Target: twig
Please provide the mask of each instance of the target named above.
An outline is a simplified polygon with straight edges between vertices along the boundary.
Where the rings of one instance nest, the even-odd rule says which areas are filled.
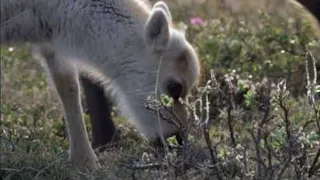
[[[129,166],[131,165],[125,165],[125,167],[126,167],[133,170],[142,170],[153,169],[168,168],[166,164],[160,163],[151,163],[149,164],[133,165]]]
[[[318,163],[320,156],[320,147],[319,147],[315,157],[313,160],[312,164],[309,169],[308,174],[308,176],[309,178],[313,176],[318,169],[320,168],[320,164],[318,164]]]
[[[219,166],[217,164],[217,160],[214,152],[212,148],[212,144],[210,139],[209,132],[206,124],[203,128],[203,132],[204,134],[205,140],[209,149],[212,162],[214,166],[213,165],[213,169],[217,172],[216,175],[219,180],[222,180],[223,179],[221,175],[220,174]]]
[[[265,165],[263,161],[261,156],[260,145],[261,137],[258,137],[262,135],[259,135],[259,129],[257,134],[257,136],[256,138],[252,129],[249,130],[248,130],[254,142],[255,147],[256,151],[256,158],[255,158],[257,162],[257,179],[261,179],[262,177],[262,166],[266,166]]]
[[[230,104],[228,105],[227,114],[227,119],[228,119],[227,121],[230,135],[231,141],[231,143],[234,149],[236,147],[236,143],[233,126],[232,119],[233,121],[231,113],[232,111],[232,105]]]
[[[279,96],[279,105],[282,110],[284,114],[284,116],[282,117],[285,123],[285,129],[287,138],[288,146],[288,154],[289,152],[288,157],[289,161],[291,161],[292,155],[292,144],[291,127],[291,123],[289,117],[289,110],[286,106],[284,102],[284,98],[286,97],[282,96],[282,92]]]
[[[160,115],[160,111],[161,110],[157,109],[157,120],[159,128],[160,134],[160,138],[162,142],[166,152],[168,153],[169,152],[168,148],[166,144],[165,137],[164,139],[162,127],[160,121],[161,123]],[[161,55],[158,67],[156,80],[155,89],[155,97],[157,100],[158,95],[158,91],[159,77],[162,64],[162,57]]]
[[[278,178],[276,179],[281,180],[282,178],[282,176],[290,163],[291,160],[289,158],[285,163],[283,167],[278,175]]]
[[[234,99],[232,89],[233,91],[233,86],[230,81],[229,83],[227,101],[228,105],[227,112],[227,122],[229,130],[231,141],[232,147],[234,148],[236,147],[236,143],[234,130],[233,128],[234,124],[233,126],[233,121],[232,114],[231,114],[234,107],[233,102]]]
[[[180,125],[175,123],[175,121],[171,121],[173,120],[168,117],[164,115],[163,115],[160,111],[158,115],[161,117],[162,121],[163,120],[175,126],[177,127],[175,128],[180,128]],[[159,110],[159,108],[155,108],[149,105],[146,105],[146,109],[153,111],[156,115],[157,114]]]
[[[273,162],[273,156],[272,149],[269,144],[268,142],[268,138],[269,134],[268,134],[264,136],[264,139],[267,150],[267,151],[268,167],[269,173],[271,169],[271,173],[267,174],[270,176],[268,177],[273,177],[274,173]]]

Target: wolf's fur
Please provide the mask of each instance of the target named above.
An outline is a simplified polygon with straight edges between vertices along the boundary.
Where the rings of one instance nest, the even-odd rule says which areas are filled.
[[[165,121],[161,121],[162,132],[160,132],[156,116],[145,108],[144,104],[147,97],[154,94],[157,81],[158,96],[163,93],[168,93],[167,84],[173,80],[183,86],[180,96],[184,98],[195,84],[199,75],[199,63],[193,48],[186,40],[183,34],[172,28],[170,11],[164,3],[158,3],[152,9],[138,0],[79,0],[75,1],[55,0],[1,0],[1,44],[30,42],[36,44],[38,50],[44,57],[49,74],[58,93],[64,109],[70,142],[71,161],[77,165],[85,165],[92,168],[96,168],[98,164],[89,143],[82,114],[78,77],[78,71],[88,73],[92,77],[104,83],[109,79],[110,81],[108,85],[113,91],[117,97],[118,103],[122,111],[148,139],[153,140],[162,135],[168,136],[177,131],[176,127]],[[174,111],[184,120],[185,112],[179,101],[174,101]],[[158,65],[161,65],[158,73]]]
[[[318,0],[295,0],[303,6],[317,19],[318,23],[319,26],[320,20],[320,1]],[[293,2],[296,2],[294,1],[289,1],[293,4],[297,4]]]
[[[289,7],[294,9],[295,12],[298,12],[301,17],[306,19],[310,22],[313,29],[316,35],[320,36],[320,30],[319,32],[320,22],[320,1],[318,0],[287,0],[285,1],[289,6]]]

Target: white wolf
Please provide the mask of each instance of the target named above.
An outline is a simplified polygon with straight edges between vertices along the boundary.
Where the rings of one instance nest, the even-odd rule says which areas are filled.
[[[150,95],[154,95],[156,84],[158,94],[170,94],[174,99],[173,109],[181,121],[185,119],[185,111],[178,98],[184,98],[195,85],[199,76],[200,67],[195,51],[182,34],[172,27],[170,11],[164,2],[158,2],[151,8],[140,0],[23,0],[1,0],[1,44],[30,42],[37,45],[45,60],[48,72],[58,93],[65,114],[70,146],[70,159],[73,164],[93,168],[98,168],[97,159],[90,145],[83,119],[78,78],[78,72],[87,73],[93,78],[98,78],[103,83],[110,79],[111,87],[117,96],[118,104],[122,111],[143,134],[152,142],[161,135],[167,137],[177,132],[177,127],[163,120],[158,120],[156,116],[145,108],[146,98]]]

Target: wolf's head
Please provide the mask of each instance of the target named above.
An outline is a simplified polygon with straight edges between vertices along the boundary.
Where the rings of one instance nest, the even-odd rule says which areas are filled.
[[[199,62],[196,54],[193,48],[182,33],[172,27],[171,16],[169,9],[165,3],[160,1],[153,6],[144,25],[144,31],[143,35],[145,48],[139,52],[144,57],[142,61],[152,67],[148,70],[151,72],[140,77],[139,82],[145,82],[142,87],[150,87],[152,83],[156,80],[157,88],[157,98],[159,98],[161,94],[167,94],[174,100],[172,110],[179,121],[179,124],[185,124],[187,119],[187,113],[184,107],[179,100],[180,98],[185,99],[197,82],[200,72]],[[157,139],[161,133],[166,137],[176,134],[178,130],[176,126],[158,117],[150,112],[142,112],[141,98],[138,103],[130,102],[135,104],[130,106],[136,117],[136,125],[147,137],[150,141]],[[160,121],[161,127],[158,126]]]

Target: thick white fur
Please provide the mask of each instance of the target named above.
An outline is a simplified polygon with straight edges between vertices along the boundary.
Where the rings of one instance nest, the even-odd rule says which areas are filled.
[[[171,14],[166,4],[162,2],[156,4],[151,9],[141,1],[137,0],[79,0],[75,1],[57,0],[1,0],[1,44],[30,42],[36,44],[46,63],[48,72],[59,95],[65,113],[70,143],[70,157],[72,162],[77,165],[95,168],[99,166],[95,155],[90,146],[83,119],[78,78],[78,71],[86,72],[94,78],[100,78],[103,84],[107,78],[111,80],[111,87],[114,91],[122,111],[148,139],[153,140],[162,134],[166,136],[170,135],[178,129],[165,121],[161,121],[163,133],[159,131],[157,117],[145,108],[146,97],[153,95],[156,83],[157,71],[161,58],[162,60],[158,84],[158,94],[167,93],[165,84],[168,79],[174,79],[184,84],[184,97],[195,84],[199,75],[199,62],[192,47],[181,33],[171,27]],[[176,101],[174,109],[181,118],[185,116],[183,107]]]

